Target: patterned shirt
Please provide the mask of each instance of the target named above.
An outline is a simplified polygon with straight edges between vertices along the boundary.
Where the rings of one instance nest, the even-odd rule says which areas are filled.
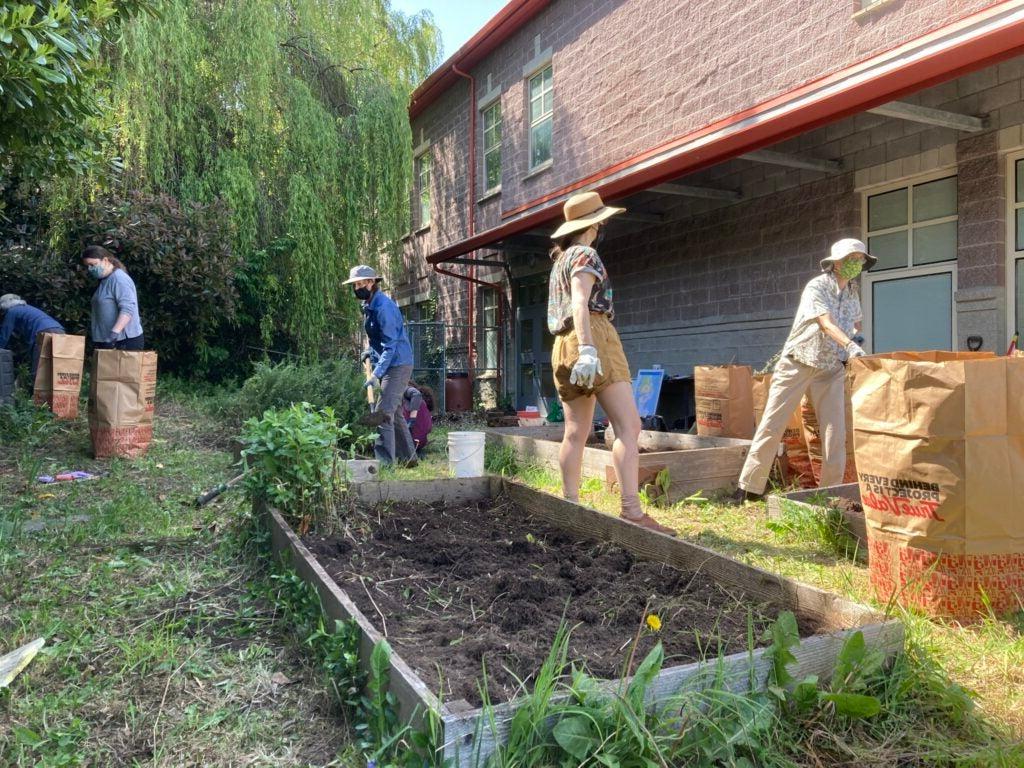
[[[818,317],[827,314],[846,335],[852,338],[856,332],[856,323],[862,321],[862,312],[859,297],[852,283],[848,283],[845,289],[840,290],[837,279],[833,273],[829,272],[813,278],[804,288],[798,310],[789,336],[781,353],[806,365],[825,370],[836,369],[846,355],[835,341],[825,335],[817,322]]]
[[[556,260],[550,273],[547,321],[549,331],[555,336],[573,329],[571,281],[575,275],[585,272],[593,274],[596,280],[591,290],[588,306],[590,312],[604,314],[610,319],[614,319],[613,304],[613,293],[608,273],[596,250],[587,246],[575,245],[564,251]]]

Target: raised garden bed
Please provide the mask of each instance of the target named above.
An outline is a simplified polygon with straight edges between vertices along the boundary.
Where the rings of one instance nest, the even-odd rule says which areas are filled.
[[[668,469],[669,478],[668,501],[673,502],[700,491],[735,490],[751,441],[728,438],[704,437],[680,433],[642,431],[640,439],[640,485],[647,483],[663,469]],[[493,428],[485,430],[489,445],[512,447],[520,456],[557,469],[559,445],[564,431],[563,425],[552,424],[537,427]],[[610,476],[611,458],[609,448],[602,443],[590,443],[584,451],[582,476],[605,480]]]
[[[867,541],[866,524],[861,500],[859,486],[856,482],[834,486],[796,491],[786,493],[769,495],[767,499],[767,511],[769,519],[781,519],[788,510],[807,512],[825,517],[831,509],[837,509],[843,514],[846,530],[866,547]]]
[[[764,684],[770,663],[761,650],[747,651],[745,633],[747,610],[762,624],[784,608],[797,614],[805,638],[796,652],[798,675],[816,674],[825,679],[831,672],[836,654],[853,628],[861,629],[867,641],[891,652],[902,647],[902,626],[866,607],[737,562],[697,546],[667,537],[507,480],[480,479],[353,485],[356,512],[347,519],[350,536],[342,531],[309,536],[310,550],[275,511],[268,512],[276,552],[289,555],[297,571],[318,589],[328,618],[356,622],[361,634],[360,654],[364,664],[386,628],[393,652],[389,683],[403,720],[416,722],[428,708],[438,713],[443,730],[444,757],[458,766],[472,766],[502,739],[515,704],[496,701],[495,729],[472,702],[477,700],[467,682],[481,672],[481,660],[491,654],[487,669],[496,671],[495,663],[533,672],[536,648],[547,649],[571,591],[570,622],[581,622],[575,648],[597,669],[617,678],[623,651],[647,608],[665,615],[664,638],[670,659],[653,688],[655,702],[687,686],[698,687],[717,662],[685,661],[703,655],[671,627],[689,623],[692,636],[705,638],[708,656],[716,660],[722,642],[725,681],[736,690]],[[438,701],[434,662],[441,663],[450,693]],[[502,694],[514,685],[507,678],[493,680],[489,690]],[[367,567],[374,560],[375,582],[351,566]],[[440,504],[435,508],[421,507],[417,518],[413,504]],[[711,616],[721,618],[718,628],[711,628]],[[488,570],[487,558],[499,558]],[[657,595],[648,608],[647,596]]]

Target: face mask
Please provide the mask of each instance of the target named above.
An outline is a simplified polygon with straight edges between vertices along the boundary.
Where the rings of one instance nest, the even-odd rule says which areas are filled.
[[[361,300],[368,300],[371,296],[371,289],[364,287],[360,287],[353,290],[354,295]]]
[[[604,226],[598,228],[598,232],[596,237],[591,246],[596,247],[601,244],[605,237],[606,229]]]
[[[104,277],[105,270],[102,264],[98,264],[88,265],[88,274],[93,278],[98,280]]]
[[[839,267],[837,273],[841,279],[850,280],[857,278],[861,273],[863,268],[863,263],[859,261],[844,261]]]

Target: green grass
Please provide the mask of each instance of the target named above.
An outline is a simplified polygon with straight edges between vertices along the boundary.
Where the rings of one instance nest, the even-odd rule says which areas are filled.
[[[132,461],[93,461],[88,455],[88,430],[83,418],[68,425],[49,424],[2,443],[0,460],[0,654],[42,636],[47,646],[0,697],[0,766],[125,765],[172,766],[189,765],[361,765],[321,672],[312,666],[267,595],[264,559],[247,550],[234,531],[245,516],[242,493],[230,493],[200,511],[191,506],[196,495],[230,475],[232,459],[226,450],[229,433],[191,399],[161,395],[154,443],[147,458]],[[99,479],[78,484],[38,485],[33,476],[78,468],[105,474]],[[29,532],[34,520],[52,524],[43,531]],[[88,515],[89,521],[65,523],[73,515]]]

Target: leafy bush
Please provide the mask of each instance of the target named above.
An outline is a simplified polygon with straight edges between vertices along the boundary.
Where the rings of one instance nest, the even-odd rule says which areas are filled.
[[[18,399],[12,404],[0,405],[0,445],[22,444],[28,447],[36,447],[45,443],[57,427],[52,414],[48,407],[34,405],[31,400]]]
[[[337,463],[339,459],[337,445],[340,438],[348,432],[337,424],[331,408],[316,410],[308,403],[301,403],[282,410],[267,410],[260,419],[252,418],[244,424],[242,438],[246,446],[242,452],[250,468],[247,482],[250,490],[266,499],[304,534],[312,521],[331,508],[334,493]]]
[[[317,408],[331,408],[339,423],[352,427],[352,442],[370,430],[353,426],[368,410],[365,392],[362,386],[365,379],[356,362],[336,359],[304,364],[284,363],[274,365],[257,363],[255,372],[244,384],[237,398],[237,415],[242,419],[251,418],[269,409],[286,408],[296,402],[306,402]]]

